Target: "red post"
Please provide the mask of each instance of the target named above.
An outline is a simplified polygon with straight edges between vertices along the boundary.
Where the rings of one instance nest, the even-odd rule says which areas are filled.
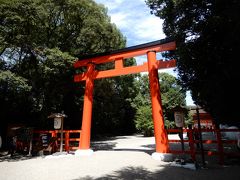
[[[154,126],[154,131],[156,146],[156,152],[159,153],[168,153],[169,151],[169,147],[168,142],[167,133],[164,127],[164,121],[162,108],[161,103],[160,87],[159,83],[158,74],[158,70],[156,66],[156,52],[154,51],[149,51],[147,54],[148,62],[149,80],[150,86],[150,90],[152,106],[152,114]]]
[[[93,96],[94,80],[92,76],[94,71],[95,65],[91,63],[89,63],[87,67],[86,76],[86,82],[84,98],[83,114],[82,121],[82,129],[80,137],[79,149],[90,149],[90,143],[91,127],[92,109],[93,100]]]
[[[221,133],[219,129],[216,129],[217,140],[218,148],[219,160],[219,164],[222,165],[224,164],[224,153],[223,146],[222,142]]]
[[[57,131],[51,131],[51,136],[53,137],[57,137],[56,132]]]
[[[189,139],[189,144],[192,160],[195,161],[196,160],[195,151],[194,140],[193,135],[193,131],[195,130],[191,129],[186,130],[188,131]]]
[[[69,131],[65,131],[65,148],[66,152],[69,152]]]

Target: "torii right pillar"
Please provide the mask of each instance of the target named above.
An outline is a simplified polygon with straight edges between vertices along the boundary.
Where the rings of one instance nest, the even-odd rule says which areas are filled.
[[[164,127],[164,119],[161,100],[160,87],[158,75],[158,69],[156,66],[156,52],[154,51],[151,51],[147,52],[148,65],[149,79],[150,89],[152,108],[152,115],[154,127],[154,131],[156,147],[156,151],[152,155],[153,158],[157,160],[168,161],[172,161],[172,156],[169,152],[169,148],[168,139],[167,133]]]

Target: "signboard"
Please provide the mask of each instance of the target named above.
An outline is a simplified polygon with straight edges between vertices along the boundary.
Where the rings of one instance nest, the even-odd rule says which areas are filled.
[[[176,126],[179,127],[183,127],[184,125],[184,113],[182,112],[174,112],[174,117]]]
[[[61,128],[62,118],[60,117],[55,117],[54,120],[54,129],[60,129]]]

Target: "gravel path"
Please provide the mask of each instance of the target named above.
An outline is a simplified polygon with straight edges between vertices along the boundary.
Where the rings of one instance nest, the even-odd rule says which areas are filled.
[[[115,180],[123,179],[130,180],[136,179],[141,180],[149,179],[170,180],[205,180],[205,178],[213,180],[224,180],[228,179],[235,180],[240,180],[240,165],[222,166],[209,166],[205,169],[192,170],[180,167],[173,167],[170,162],[161,162],[152,159],[151,154],[154,150],[154,137],[130,136],[119,136],[103,141],[97,141],[92,143],[92,147],[94,151],[93,156],[82,157],[71,155],[56,158],[56,157],[49,158],[50,156],[32,158],[24,157],[12,159],[9,157],[4,156],[0,157],[0,180],[82,180],[80,179],[89,180],[114,179]]]

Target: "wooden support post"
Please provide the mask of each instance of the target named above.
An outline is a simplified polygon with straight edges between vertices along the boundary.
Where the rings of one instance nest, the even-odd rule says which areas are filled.
[[[122,69],[123,67],[123,60],[121,59],[119,59],[115,61],[115,69]]]
[[[64,119],[65,118],[61,117],[61,125],[60,138],[60,152],[64,151],[63,150],[63,125],[64,121],[63,123]]]
[[[86,77],[86,82],[84,98],[83,114],[82,121],[82,129],[80,137],[80,140],[79,149],[83,150],[90,149],[90,143],[91,127],[92,109],[93,100],[93,96],[94,80],[92,76],[95,68],[95,65],[91,63],[89,63],[87,67]]]
[[[192,129],[188,129],[188,133],[189,137],[188,135],[189,140],[189,144],[191,155],[192,160],[195,161],[196,161],[195,150],[194,142],[193,133],[194,130]]]
[[[65,151],[68,152],[69,152],[69,131],[65,131]]]
[[[223,165],[224,163],[224,154],[222,142],[221,135],[221,133],[219,129],[216,129],[217,140],[218,148],[219,162],[220,165]]]
[[[164,127],[164,121],[162,108],[161,103],[160,87],[159,83],[158,74],[158,70],[155,64],[156,64],[156,52],[152,51],[147,52],[148,63],[149,79],[152,108],[152,114],[154,126],[154,131],[156,146],[156,152],[159,153],[168,153],[169,151],[169,147],[168,142],[167,133]]]
[[[196,111],[197,115],[198,127],[198,132],[200,144],[201,154],[202,160],[202,164],[204,168],[206,166],[205,159],[204,151],[202,139],[202,133],[201,128],[200,117],[198,105],[197,106]]]
[[[51,137],[58,137],[56,135],[56,131],[52,131],[51,133]]]

